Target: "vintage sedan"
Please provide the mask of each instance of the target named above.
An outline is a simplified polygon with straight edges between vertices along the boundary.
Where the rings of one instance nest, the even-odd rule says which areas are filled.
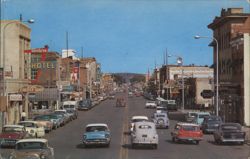
[[[24,126],[26,131],[28,132],[31,137],[35,137],[37,138],[44,137],[45,135],[45,130],[43,126],[37,122],[35,121],[22,121],[17,124],[20,125]]]
[[[211,133],[215,132],[218,128],[221,123],[222,125],[222,119],[218,116],[217,116],[211,115],[213,116],[209,116],[205,117],[203,123],[201,124],[201,128],[204,134],[205,133]]]
[[[131,118],[130,127],[130,132],[133,132],[135,123],[138,122],[145,121],[149,121],[148,117],[146,116],[134,116]]]
[[[224,143],[235,143],[244,144],[245,140],[246,132],[242,131],[242,126],[240,124],[236,123],[222,123],[224,124],[220,124],[218,128],[214,133],[214,138],[215,142],[219,144]]]
[[[96,123],[92,124],[88,124],[85,129],[85,131],[83,135],[83,142],[82,140],[84,147],[86,147],[92,145],[103,145],[109,147],[111,140],[111,134],[107,124],[101,123]]]
[[[168,128],[169,126],[169,119],[167,113],[154,113],[153,118],[153,120],[156,126],[156,128]]]
[[[39,116],[34,117],[34,121],[36,121],[44,127],[46,133],[50,132],[51,130],[52,132],[53,126],[53,122],[51,122],[49,118],[46,116],[41,115]]]
[[[145,105],[145,108],[156,108],[157,106],[155,101],[147,101]]]
[[[14,151],[11,154],[9,158],[12,159],[50,159],[54,159],[54,152],[53,148],[49,147],[47,139],[22,139],[24,140],[19,140],[16,144]]]
[[[177,123],[175,126],[174,130],[171,133],[173,143],[174,142],[182,141],[186,141],[195,142],[195,144],[199,144],[199,143],[202,139],[203,138],[203,134],[201,130],[200,131],[200,126],[196,124],[188,123]]]
[[[17,141],[21,139],[23,139],[29,137],[29,135],[26,131],[24,127],[25,126],[17,125],[5,125],[3,128],[2,133],[0,135],[0,146],[3,147],[14,147]]]
[[[210,115],[210,113],[208,112],[197,112],[195,117],[193,121],[193,123],[200,125],[203,123],[205,117],[211,116]]]
[[[142,145],[147,146],[151,146],[155,149],[157,149],[159,140],[155,125],[153,122],[145,121],[141,121],[143,122],[136,122],[134,126],[134,130],[131,134],[131,142],[132,148],[136,148],[134,147]]]

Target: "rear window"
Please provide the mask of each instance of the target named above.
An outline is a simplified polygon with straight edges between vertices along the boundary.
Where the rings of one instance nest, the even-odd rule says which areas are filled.
[[[108,130],[107,127],[103,126],[90,126],[86,128],[86,132],[94,132],[103,131],[107,131]]]
[[[156,117],[163,117],[163,118],[167,116],[163,114],[159,114],[161,115],[156,115]]]
[[[67,108],[75,108],[75,105],[65,105],[62,107]]]
[[[204,118],[211,115],[207,114],[199,114],[199,118]]]
[[[241,130],[241,128],[239,126],[235,125],[222,125],[222,130],[226,131],[231,130]]]
[[[182,126],[182,129],[185,131],[198,131],[199,129],[199,127],[195,126]]]
[[[147,121],[146,119],[133,119],[132,122],[136,122]]]

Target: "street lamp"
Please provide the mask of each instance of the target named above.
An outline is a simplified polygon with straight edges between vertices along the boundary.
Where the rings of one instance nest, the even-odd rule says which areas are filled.
[[[204,38],[213,39],[216,43],[216,113],[217,117],[219,115],[218,111],[219,107],[219,102],[218,104],[219,100],[219,86],[218,81],[219,83],[218,73],[218,69],[219,71],[218,66],[218,57],[219,59],[218,54],[219,54],[218,45],[218,41],[215,37],[203,36],[201,36],[198,35],[194,36],[195,39],[199,39]]]
[[[183,58],[181,56],[173,55],[168,55],[168,57],[170,57],[175,56],[177,59],[177,64],[182,67],[181,68],[182,74],[181,72],[182,76],[182,108],[180,108],[184,111],[185,100],[184,91],[185,91],[184,88],[185,88],[184,85],[184,75],[183,62]]]
[[[12,21],[8,23],[3,26],[3,95],[4,97],[6,93],[6,89],[5,74],[5,60],[6,62],[5,56],[6,52],[5,51],[5,39],[6,33],[5,31],[7,27],[11,24],[15,23],[19,23],[20,25],[20,22],[26,22],[31,24],[35,22],[34,19],[30,19],[26,21]]]

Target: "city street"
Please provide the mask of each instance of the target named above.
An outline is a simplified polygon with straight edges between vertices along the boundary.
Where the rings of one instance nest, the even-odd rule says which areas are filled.
[[[218,145],[214,144],[213,139],[211,135],[205,135],[204,140],[199,145],[189,144],[180,144],[172,143],[170,133],[177,120],[183,120],[183,115],[178,112],[170,112],[171,124],[170,129],[158,129],[159,141],[158,149],[154,150],[150,148],[143,148],[131,149],[130,142],[130,136],[126,134],[129,124],[129,119],[134,115],[146,115],[150,117],[154,110],[144,108],[145,103],[145,99],[141,97],[133,97],[131,98],[127,98],[128,102],[128,107],[125,108],[121,107],[115,107],[115,100],[106,100],[89,111],[85,111],[79,112],[78,119],[61,128],[57,129],[46,136],[54,150],[56,159],[130,159],[164,159],[169,158],[178,159],[191,159],[195,158],[210,159],[247,159],[250,153],[249,146],[245,145],[242,146],[238,145]],[[110,128],[112,136],[111,144],[109,148],[103,147],[98,147],[82,148],[81,140],[85,125],[91,123],[107,123]],[[12,151],[8,149],[4,150],[2,148],[2,152],[7,151]]]

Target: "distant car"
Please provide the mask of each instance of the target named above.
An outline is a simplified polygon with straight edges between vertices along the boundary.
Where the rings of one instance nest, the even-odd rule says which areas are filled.
[[[195,118],[196,116],[197,118],[197,112],[187,112],[187,115],[186,113],[185,118],[186,122],[193,122]]]
[[[17,142],[14,150],[10,155],[10,159],[48,159],[54,159],[54,152],[53,148],[49,147],[48,142],[46,139],[22,139]]]
[[[205,117],[210,116],[210,113],[208,112],[197,112],[196,114],[198,115],[196,116],[195,117],[193,121],[193,123],[200,125],[201,125]]]
[[[65,120],[68,124],[69,121],[71,121],[70,113],[69,115],[66,110],[62,109],[59,110],[55,110],[54,113],[55,114],[60,114],[64,115]]]
[[[133,97],[133,92],[129,92],[128,95],[128,97]]]
[[[156,113],[161,113],[164,112],[162,113],[167,113],[167,107],[157,106],[156,109]]]
[[[155,101],[147,101],[145,105],[145,108],[156,108],[157,106]]]
[[[203,123],[201,124],[201,128],[203,131],[203,133],[211,133],[215,132],[218,128],[221,123],[222,125],[222,119],[218,116],[216,116],[212,115],[214,116],[209,116],[205,117]]]
[[[137,122],[145,121],[149,121],[148,117],[146,116],[133,116],[131,119],[130,128],[130,132],[133,132],[134,128],[134,124]]]
[[[116,103],[116,107],[126,107],[126,102],[124,98],[117,98]]]
[[[5,125],[2,130],[2,133],[0,135],[0,146],[3,147],[14,147],[17,141],[22,140],[20,139],[25,139],[25,138],[29,137],[29,135],[27,131],[26,133],[25,127],[20,125]]]
[[[240,144],[244,144],[245,140],[246,133],[243,131],[242,130],[242,126],[240,124],[236,123],[222,123],[224,124],[220,124],[218,128],[214,133],[214,138],[215,142],[219,144],[224,143],[235,143],[235,142]]]
[[[160,113],[154,113],[153,118],[153,120],[156,126],[156,128],[168,128],[169,126],[169,119],[167,113],[162,113],[162,112]]]
[[[143,122],[136,122],[134,125],[134,130],[131,134],[131,140],[132,148],[135,148],[136,146],[143,145],[147,145],[151,146],[155,149],[157,149],[159,140],[155,125],[153,122],[145,121],[141,121]]]
[[[77,119],[78,115],[78,114],[77,110],[69,109],[66,110],[66,111],[69,115],[71,119],[72,120],[73,120]]]
[[[45,136],[45,130],[43,126],[37,122],[35,121],[22,121],[17,124],[20,125],[24,126],[26,131],[28,132],[31,137],[33,137],[40,138]]]
[[[203,138],[203,134],[201,130],[200,131],[200,126],[196,124],[190,123],[177,123],[175,126],[174,130],[171,133],[173,143],[174,142],[180,141],[184,141],[195,142],[195,144],[199,144],[199,143],[202,139]]]
[[[93,124],[88,124],[85,129],[85,131],[83,135],[83,145],[86,147],[92,145],[104,145],[108,147],[109,147],[111,139],[111,134],[107,124],[101,123],[95,123]]]
[[[80,101],[78,106],[78,110],[88,110],[92,108],[92,103],[90,99],[88,99]]]
[[[76,110],[77,110],[79,103],[78,101],[64,101],[62,107],[63,109],[68,110],[73,110],[71,109]]]

